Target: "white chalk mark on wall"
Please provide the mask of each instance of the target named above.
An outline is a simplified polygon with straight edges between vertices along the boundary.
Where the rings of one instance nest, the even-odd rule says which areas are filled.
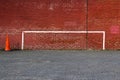
[[[54,10],[54,6],[53,3],[51,3],[49,8],[50,10]]]

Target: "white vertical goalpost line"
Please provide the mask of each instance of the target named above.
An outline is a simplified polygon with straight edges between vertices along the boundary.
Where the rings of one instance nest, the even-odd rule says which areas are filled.
[[[87,33],[94,33],[99,34],[97,33],[102,34],[103,34],[102,48],[104,51],[105,49],[105,31],[22,31],[22,39],[21,48],[23,51],[24,47],[24,34],[33,33],[41,33],[46,34],[44,33],[48,33],[52,34],[50,33],[59,34],[65,34],[63,33],[70,34],[70,33],[74,34]]]

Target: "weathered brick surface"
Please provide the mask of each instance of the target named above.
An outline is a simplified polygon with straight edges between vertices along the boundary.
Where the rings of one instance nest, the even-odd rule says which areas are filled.
[[[38,34],[40,35],[36,34],[26,34],[25,37],[25,44],[24,48],[27,49],[86,49],[86,44],[85,46],[86,42],[86,39],[84,38],[85,34]]]
[[[5,45],[4,43],[5,41],[5,35],[8,33],[10,37],[11,47],[13,49],[20,49],[21,47],[21,32],[25,30],[55,30],[53,31],[62,30],[75,30],[79,31],[86,30],[86,0],[28,0],[30,1],[22,0],[0,0],[0,49],[3,49]],[[102,30],[106,31],[106,49],[119,49],[120,47],[119,43],[120,43],[119,19],[120,12],[119,14],[120,5],[120,1],[118,0],[88,0],[88,30]],[[26,34],[25,37],[25,48],[28,49],[86,49],[86,34],[45,34]],[[93,49],[101,49],[102,44],[101,40],[102,36],[101,34],[88,34],[88,48]]]
[[[89,17],[88,22],[89,22],[88,25],[88,30],[102,30],[106,31],[106,48],[109,49],[120,49],[120,27],[119,18],[120,12],[119,14],[120,6],[120,1],[118,0],[87,0],[89,1],[88,4],[89,2],[88,7],[88,17],[89,15],[88,19]],[[94,41],[90,41],[90,43],[93,43],[93,45],[91,45],[91,47],[94,46],[94,42]],[[94,39],[97,39],[97,37],[94,37]],[[97,41],[95,42],[99,43],[99,41]],[[89,37],[91,38],[90,35]]]

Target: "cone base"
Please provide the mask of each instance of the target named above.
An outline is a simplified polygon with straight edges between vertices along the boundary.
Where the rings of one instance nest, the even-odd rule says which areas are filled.
[[[5,51],[10,51],[10,49],[5,49]]]

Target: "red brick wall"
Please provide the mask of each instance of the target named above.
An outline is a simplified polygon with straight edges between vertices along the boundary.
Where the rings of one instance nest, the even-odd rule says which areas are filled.
[[[120,16],[120,1],[118,0],[89,0],[89,7],[88,5],[89,10],[88,8],[89,12],[88,10],[89,14],[88,12],[89,17],[88,22],[89,20],[88,29],[89,30],[102,30],[106,31],[106,49],[120,49],[120,20],[119,22]],[[90,47],[94,47],[94,45],[90,45]],[[89,40],[90,38],[89,42],[91,40],[91,36],[88,37],[90,37]],[[94,42],[98,43],[100,42],[96,41]],[[94,38],[97,39],[97,38],[98,37]]]
[[[118,0],[88,0],[88,28],[86,28],[86,0],[28,0],[0,0],[0,49],[3,49],[5,45],[5,34],[9,34],[11,46],[12,49],[20,49],[21,47],[21,32],[25,30],[46,30],[44,31],[51,30],[57,31],[60,30],[71,30],[75,31],[90,30],[101,30],[106,31],[106,49],[119,49],[120,47],[120,41],[119,36],[120,38],[119,23],[119,17],[120,1]],[[88,34],[87,41],[86,38],[86,34],[25,34],[25,49],[86,49],[87,46],[87,49],[102,49],[102,35],[100,34]]]

